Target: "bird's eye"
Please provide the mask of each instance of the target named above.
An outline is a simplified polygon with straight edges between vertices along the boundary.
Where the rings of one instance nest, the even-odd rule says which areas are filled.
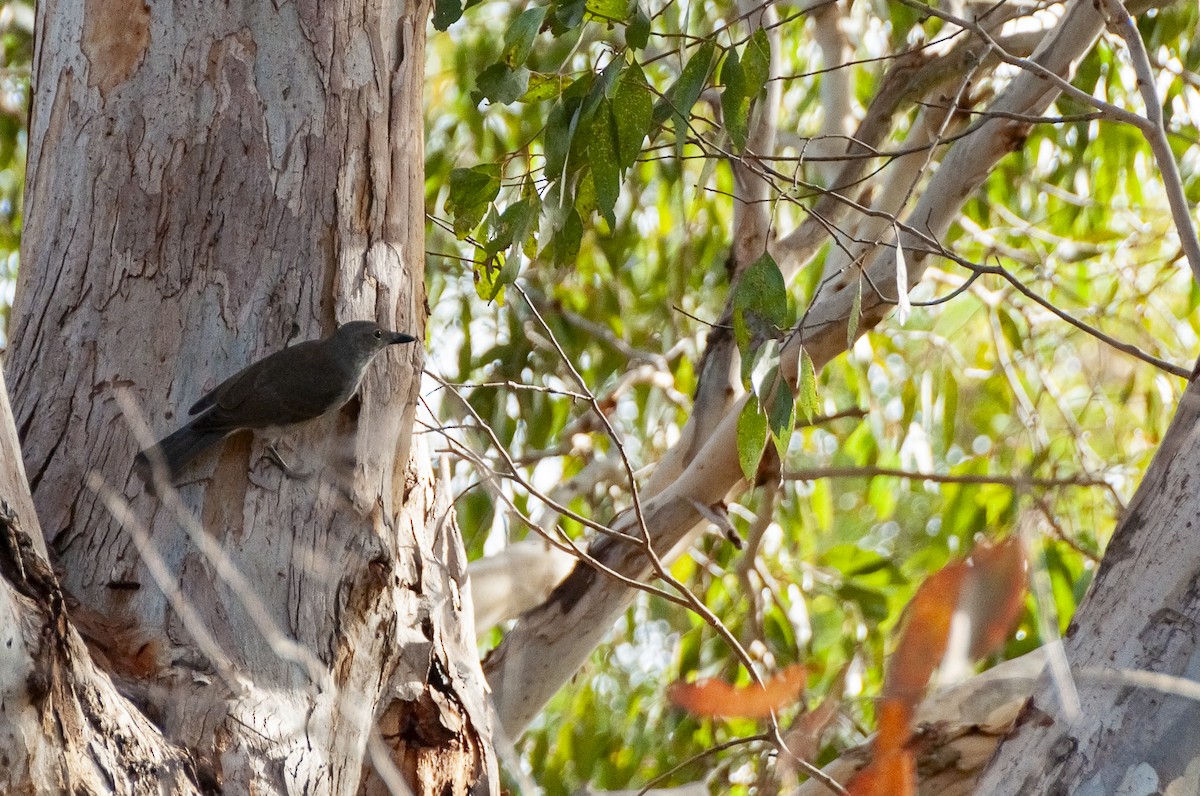
[[[377,329],[374,333],[374,337],[377,339],[381,339],[382,337],[382,331]]]

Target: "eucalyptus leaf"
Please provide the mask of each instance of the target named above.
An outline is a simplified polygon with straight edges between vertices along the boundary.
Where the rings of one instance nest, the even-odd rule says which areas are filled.
[[[687,118],[707,83],[716,51],[715,45],[710,41],[704,41],[684,66],[678,79],[655,106],[654,115],[654,122],[660,124],[673,116]]]
[[[534,103],[556,98],[560,95],[568,84],[568,79],[558,74],[546,74],[532,71],[529,75],[528,87],[524,95],[519,98],[522,103]]]
[[[748,395],[744,406],[738,418],[737,437],[738,458],[743,475],[749,480],[754,478],[766,444],[768,432],[767,418],[754,395]]]
[[[586,0],[586,9],[588,13],[604,21],[611,22],[623,22],[632,15],[633,5],[629,0]]]
[[[781,329],[787,326],[789,318],[787,288],[780,269],[769,253],[764,253],[761,257],[745,269],[734,288],[733,302],[733,322],[735,337],[743,357],[748,356],[752,342],[775,338]]]
[[[478,76],[473,96],[476,100],[485,99],[493,103],[508,104],[516,101],[524,95],[528,88],[530,72],[526,67],[511,68],[503,63],[497,63],[488,67]]]
[[[636,5],[634,15],[627,25],[625,38],[629,47],[637,50],[644,49],[647,45],[651,27],[651,21],[640,3]]]
[[[499,61],[512,69],[523,65],[528,58],[533,46],[534,40],[540,30],[546,14],[547,8],[542,6],[535,6],[524,11],[511,23],[505,34],[503,50]]]
[[[493,164],[484,164],[470,168],[458,168],[451,171],[449,177],[449,193],[444,204],[444,210],[453,217],[453,225],[456,236],[462,239],[480,224],[492,201],[497,197],[500,187],[500,166]]]
[[[806,350],[801,348],[800,376],[797,394],[797,399],[800,409],[807,421],[811,422],[816,417],[819,410],[819,401],[816,389],[816,377],[814,365]]]
[[[432,21],[436,30],[445,31],[455,22],[462,17],[463,9],[460,0],[435,0],[435,4],[432,17]]]
[[[653,105],[649,86],[640,67],[635,63],[624,70],[611,104],[612,117],[615,125],[618,144],[619,163],[624,170],[631,167],[640,155],[644,141],[652,126]]]

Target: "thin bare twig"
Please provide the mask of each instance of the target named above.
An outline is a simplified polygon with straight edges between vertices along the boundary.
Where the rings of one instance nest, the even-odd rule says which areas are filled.
[[[964,474],[946,474],[910,471],[901,469],[870,466],[820,467],[786,470],[781,473],[783,480],[806,481],[822,479],[847,478],[896,477],[936,483],[959,484],[1000,485],[1016,488],[1103,487],[1107,488],[1111,485],[1104,479],[1081,475],[1055,478],[1020,476]]]

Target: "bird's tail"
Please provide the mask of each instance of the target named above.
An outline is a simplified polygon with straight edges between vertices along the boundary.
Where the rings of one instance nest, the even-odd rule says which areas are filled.
[[[217,444],[227,435],[228,431],[198,430],[188,424],[161,440],[154,446],[140,452],[136,457],[135,468],[138,473],[147,484],[152,484],[159,468],[166,482],[174,483],[181,470],[192,460],[209,448]]]

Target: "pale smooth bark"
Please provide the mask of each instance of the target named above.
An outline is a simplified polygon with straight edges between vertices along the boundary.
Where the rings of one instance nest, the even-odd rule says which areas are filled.
[[[135,731],[193,755],[229,792],[384,793],[402,781],[416,793],[487,792],[499,787],[465,593],[465,562],[449,504],[438,492],[424,450],[412,451],[410,436],[423,358],[420,344],[391,350],[373,363],[359,395],[340,411],[276,436],[296,475],[287,475],[262,456],[268,436],[237,435],[190,465],[176,493],[153,496],[131,471],[140,413],[157,436],[177,428],[193,401],[242,366],[291,342],[324,335],[338,323],[365,317],[419,336],[424,325],[422,87],[428,3],[375,0],[286,4],[75,2],[39,6],[24,240],[8,368],[14,413],[37,510],[71,610],[96,660],[132,700],[124,710],[153,718]],[[121,791],[126,759],[103,767]]]

